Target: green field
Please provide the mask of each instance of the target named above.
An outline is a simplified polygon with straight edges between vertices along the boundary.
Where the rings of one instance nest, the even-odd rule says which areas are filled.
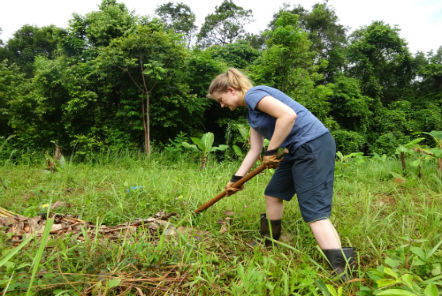
[[[334,206],[331,218],[341,236],[343,245],[356,247],[358,254],[358,267],[352,279],[345,282],[334,276],[316,244],[307,224],[303,222],[295,199],[285,205],[283,220],[283,240],[272,248],[266,248],[261,244],[258,230],[259,214],[265,211],[263,191],[272,171],[265,171],[248,182],[243,191],[223,199],[201,214],[194,216],[193,211],[220,192],[239,163],[234,161],[217,161],[211,158],[205,170],[200,169],[198,159],[186,154],[179,159],[156,153],[149,157],[125,154],[101,156],[88,162],[78,163],[68,160],[55,172],[46,171],[44,161],[13,164],[7,161],[0,168],[3,184],[0,188],[0,206],[29,218],[47,212],[47,205],[60,200],[68,204],[53,211],[65,215],[73,215],[97,225],[115,225],[141,218],[147,218],[162,210],[177,214],[169,219],[168,231],[160,230],[153,234],[140,226],[137,231],[114,240],[99,235],[78,240],[79,234],[51,235],[46,242],[39,237],[30,241],[11,257],[15,248],[5,227],[0,234],[0,295],[156,295],[440,295],[442,291],[442,234],[442,177],[435,162],[424,163],[422,178],[418,177],[415,169],[410,167],[403,177],[400,161],[396,158],[380,157],[371,158],[357,157],[338,160],[336,167]]]

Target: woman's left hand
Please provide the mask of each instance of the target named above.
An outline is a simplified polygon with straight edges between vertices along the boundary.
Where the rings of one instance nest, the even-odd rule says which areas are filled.
[[[263,159],[262,165],[266,167],[267,168],[277,168],[278,165],[282,158],[278,158],[278,155],[267,155],[269,156],[264,156]]]

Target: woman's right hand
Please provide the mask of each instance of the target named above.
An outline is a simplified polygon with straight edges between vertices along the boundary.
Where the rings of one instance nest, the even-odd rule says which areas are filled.
[[[226,184],[225,188],[227,197],[228,196],[229,196],[236,193],[237,192],[244,189],[244,185],[242,185],[238,188],[236,188],[232,186],[235,182],[230,181]]]

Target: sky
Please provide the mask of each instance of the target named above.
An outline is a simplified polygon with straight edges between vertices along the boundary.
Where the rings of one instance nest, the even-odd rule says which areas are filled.
[[[327,5],[333,8],[338,18],[338,23],[345,26],[349,33],[368,25],[375,21],[381,21],[393,27],[397,26],[400,30],[399,35],[408,43],[408,47],[413,54],[418,51],[427,52],[431,50],[436,51],[442,44],[442,0],[329,0]],[[2,30],[0,37],[4,43],[19,29],[26,24],[40,26],[54,25],[66,29],[73,13],[84,15],[97,9],[102,0],[0,0],[0,26]],[[232,0],[237,5],[253,11],[254,21],[246,27],[247,32],[258,33],[265,29],[274,15],[286,2],[293,6],[299,4],[310,11],[314,3],[323,3],[323,0]],[[207,15],[215,12],[215,7],[220,5],[224,0],[117,0],[137,15],[148,15],[153,16],[155,10],[159,5],[169,2],[180,2],[189,6],[196,16],[196,24],[199,28]]]

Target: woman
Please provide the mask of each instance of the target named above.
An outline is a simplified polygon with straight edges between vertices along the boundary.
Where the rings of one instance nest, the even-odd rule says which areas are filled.
[[[248,107],[248,122],[250,126],[250,149],[236,172],[226,186],[228,193],[240,190],[231,186],[249,171],[259,157],[263,147],[264,137],[270,140],[267,150],[264,154],[263,163],[268,167],[277,168],[265,190],[266,214],[261,214],[261,234],[267,238],[279,239],[281,231],[281,222],[283,211],[283,201],[290,201],[296,192],[303,220],[308,223],[315,238],[320,247],[337,273],[341,273],[345,271],[346,262],[353,261],[354,253],[354,248],[342,248],[339,236],[329,218],[331,210],[334,176],[335,152],[335,143],[327,128],[307,109],[279,90],[266,86],[253,86],[247,77],[241,72],[234,68],[230,68],[227,72],[219,75],[211,82],[208,93],[208,97],[213,98],[224,108],[234,110],[238,107]],[[286,148],[288,152],[281,162],[276,156],[279,147]],[[266,245],[272,244],[271,240],[266,239]]]

